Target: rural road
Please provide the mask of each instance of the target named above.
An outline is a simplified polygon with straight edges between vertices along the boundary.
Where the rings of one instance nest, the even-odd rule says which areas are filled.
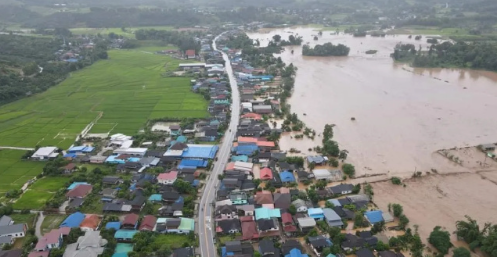
[[[41,227],[45,217],[43,214],[43,212],[39,212],[38,218],[37,218],[35,230],[35,234],[38,239],[40,239],[42,238],[42,234]]]
[[[218,184],[219,184],[218,175],[223,173],[224,168],[230,155],[232,145],[239,122],[240,110],[240,100],[238,88],[236,80],[234,76],[228,55],[217,49],[216,42],[222,34],[221,34],[214,39],[213,44],[214,50],[221,52],[225,61],[225,68],[228,75],[232,91],[232,107],[230,124],[218,151],[218,161],[215,162],[208,181],[206,183],[203,195],[200,201],[200,206],[198,218],[199,220],[199,235],[201,255],[203,257],[217,257],[217,252],[214,240],[215,233],[215,229],[212,217],[214,210],[213,204],[215,199],[216,191]]]
[[[4,149],[19,150],[23,150],[28,151],[35,150],[35,148],[31,148],[17,147],[4,146],[0,146],[0,149]]]

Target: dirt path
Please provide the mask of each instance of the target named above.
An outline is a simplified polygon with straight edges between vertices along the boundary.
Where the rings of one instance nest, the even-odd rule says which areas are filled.
[[[24,150],[26,151],[35,150],[35,148],[31,148],[17,147],[4,146],[0,146],[0,149],[4,149],[19,150]]]

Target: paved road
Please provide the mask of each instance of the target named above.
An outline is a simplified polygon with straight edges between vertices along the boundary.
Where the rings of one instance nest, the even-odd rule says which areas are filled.
[[[39,214],[36,223],[35,230],[35,234],[38,239],[40,239],[42,238],[42,234],[41,227],[45,217],[43,214],[43,212],[39,212]]]
[[[217,252],[213,237],[215,236],[215,225],[212,216],[214,209],[213,204],[215,200],[216,189],[219,183],[218,175],[223,173],[224,168],[228,160],[236,131],[239,123],[240,109],[240,100],[238,88],[228,56],[222,52],[225,65],[232,91],[232,106],[231,119],[228,131],[226,133],[220,146],[218,154],[218,161],[215,162],[210,177],[205,186],[204,193],[201,198],[198,219],[200,247],[202,257],[217,257]],[[220,52],[222,51],[217,50],[216,41],[219,37],[214,38],[213,47],[216,51]]]

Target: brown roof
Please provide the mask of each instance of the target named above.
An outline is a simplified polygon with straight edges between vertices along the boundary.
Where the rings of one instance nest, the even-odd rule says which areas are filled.
[[[88,195],[92,190],[92,185],[85,184],[81,184],[79,185],[78,185],[73,189],[66,193],[66,197],[73,198],[82,198]]]
[[[187,50],[186,51],[186,55],[189,56],[195,55],[195,50],[191,49]]]
[[[72,170],[77,166],[73,163],[71,163],[67,164],[64,168],[66,170]]]
[[[255,202],[258,204],[273,204],[273,198],[272,194],[257,194],[255,197]]]
[[[157,219],[157,218],[151,215],[148,215],[144,217],[140,225],[139,230],[147,230],[152,231],[156,223]]]
[[[241,223],[242,231],[242,239],[245,240],[249,240],[254,239],[259,237],[259,234],[256,227],[256,222],[254,221],[249,221],[247,222],[243,222]]]
[[[123,223],[123,225],[132,225],[134,226],[137,222],[139,218],[140,217],[136,214],[132,214],[134,213],[130,214],[129,214],[125,216]]]
[[[85,218],[80,225],[81,229],[83,227],[93,228],[91,229],[95,229],[97,228],[99,223],[100,223],[100,219],[97,215],[89,214],[88,216],[87,214]]]
[[[282,222],[283,224],[287,223],[285,224],[293,224],[293,222],[292,215],[289,213],[283,213],[282,215],[281,213]]]

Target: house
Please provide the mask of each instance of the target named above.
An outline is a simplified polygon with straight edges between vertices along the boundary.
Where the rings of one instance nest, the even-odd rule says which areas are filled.
[[[221,206],[218,206],[216,209],[215,213],[216,213],[215,217],[218,219],[233,219],[238,218],[237,209],[238,208],[234,205],[225,205]]]
[[[225,247],[222,248],[222,252],[221,256],[224,257],[231,256],[248,257],[252,257],[254,253],[254,250],[253,246],[249,243],[243,243],[240,241],[227,241],[229,242],[225,242]]]
[[[306,254],[303,254],[301,250],[299,249],[293,249],[289,252],[290,253],[284,256],[287,257],[310,257]]]
[[[272,170],[268,167],[266,167],[260,170],[260,179],[263,180],[271,180],[273,179],[273,175]]]
[[[67,207],[66,208],[72,209],[76,209],[80,207],[81,207],[85,200],[84,198],[72,198],[74,199],[70,199]]]
[[[195,59],[196,57],[196,53],[194,49],[188,49],[190,50],[186,50],[185,53],[185,58],[188,59]]]
[[[56,158],[59,155],[57,147],[41,147],[36,150],[36,151],[31,157],[32,159],[39,160],[47,160]]]
[[[371,232],[372,231],[362,231],[360,232],[359,233],[359,237],[363,239],[365,241],[367,245],[372,246],[376,246],[378,242],[378,238],[374,236]]]
[[[70,228],[65,227],[67,228],[53,229],[47,233],[41,238],[38,241],[34,249],[34,251],[39,251],[37,252],[45,251],[49,251],[50,249],[59,248],[62,246],[63,240],[63,236],[67,236],[70,232]]]
[[[153,231],[154,228],[156,224],[157,219],[155,216],[151,215],[146,215],[142,220],[140,225],[139,228],[140,231]]]
[[[242,212],[243,214],[243,216],[254,216],[255,212],[255,206],[253,205],[249,205],[245,204],[247,205],[238,205],[236,206],[237,210]]]
[[[63,171],[65,174],[69,174],[73,173],[76,169],[77,168],[75,164],[74,163],[71,163],[67,164],[67,165],[63,167]]]
[[[135,234],[139,233],[138,232],[137,230],[117,230],[114,235],[114,238],[119,242],[131,242]]]
[[[183,212],[182,211],[184,204],[184,202],[180,201],[182,202],[177,202],[173,203],[170,205],[164,206],[160,208],[159,207],[159,212],[160,216],[169,217],[179,217],[183,216]]]
[[[64,227],[75,228],[79,228],[80,224],[81,224],[85,217],[85,215],[80,212],[76,212],[71,214],[61,223],[62,224],[58,227],[62,228]]]
[[[228,197],[231,201],[233,205],[243,205],[248,203],[248,194],[242,191],[236,191],[238,192],[233,191],[228,194]]]
[[[274,244],[272,241],[268,240],[261,240],[259,243],[259,254],[260,252],[261,256],[276,257],[280,256],[280,253],[278,248],[275,248]]]
[[[350,251],[354,249],[358,249],[363,247],[366,245],[366,241],[364,239],[352,234],[345,234],[345,240],[341,242],[341,246],[344,251]]]
[[[156,224],[155,231],[162,233],[170,233],[183,234],[187,234],[195,230],[195,226],[194,228],[195,223],[193,219],[187,218],[159,218]]]
[[[116,185],[123,182],[122,181],[118,176],[104,176],[102,180],[102,183],[108,185]]]
[[[380,210],[376,210],[374,211],[366,211],[364,215],[366,219],[367,219],[370,224],[374,225],[374,224],[379,222],[384,221],[383,218],[383,212]]]
[[[66,197],[70,199],[77,198],[82,198],[86,197],[89,193],[91,193],[93,187],[91,186],[93,185],[83,184],[79,184],[81,185],[77,185],[74,189],[70,190],[66,193]]]
[[[298,181],[301,182],[305,182],[314,178],[314,174],[313,173],[309,173],[303,170],[299,170],[298,172],[297,170]]]
[[[284,241],[281,247],[282,251],[282,255],[285,256],[289,254],[291,250],[296,249],[303,251],[303,249],[304,249],[302,245],[298,240],[291,239],[289,240]]]
[[[353,190],[354,186],[351,184],[342,184],[334,186],[328,188],[334,196],[335,195],[340,195],[351,194]]]
[[[296,199],[296,200],[292,202],[292,206],[293,204],[296,208],[297,212],[306,213],[308,212],[308,208],[312,208],[313,206],[311,202],[302,200],[303,199]]]
[[[262,219],[279,218],[281,217],[281,214],[280,209],[271,209],[263,207],[261,208],[259,208],[255,209],[255,216],[256,220]]]
[[[279,227],[279,223],[277,218],[273,218],[269,219],[260,219],[256,221],[257,227],[259,231],[259,236],[262,237],[272,237],[276,236],[278,237],[280,236]]]
[[[102,197],[101,200],[105,202],[111,202],[114,198],[115,200],[118,190],[113,188],[104,188],[101,193]]]
[[[326,163],[327,159],[327,157],[319,156],[308,156],[307,159],[308,164],[314,163],[314,164],[318,165],[322,165]]]
[[[288,193],[283,193],[285,194],[280,193],[276,193],[273,195],[274,199],[274,204],[275,208],[283,209],[287,209],[290,207],[291,203],[291,195]]]
[[[122,228],[125,229],[129,229],[133,230],[136,229],[138,222],[139,216],[136,214],[133,213],[131,214],[126,215],[122,223]]]
[[[120,229],[121,227],[121,222],[117,221],[118,222],[108,222],[105,227],[107,229],[114,229],[116,231]]]
[[[12,218],[9,216],[5,215],[1,217],[0,218],[0,227],[5,226],[9,226],[14,224],[14,222]]]
[[[316,180],[323,180],[330,181],[334,178],[333,177],[330,171],[326,169],[315,169],[312,171]]]
[[[242,233],[242,239],[245,240],[251,240],[258,239],[259,237],[259,232],[258,232],[256,223],[251,216],[247,216],[249,217],[242,217],[241,221]]]
[[[310,217],[306,217],[302,218],[297,218],[297,222],[298,226],[302,232],[306,233],[313,229],[316,225],[316,220]]]
[[[262,205],[263,204],[274,204],[273,197],[273,196],[270,191],[260,191],[262,192],[257,192],[254,199],[255,203],[258,204]]]
[[[102,254],[105,248],[107,241],[100,236],[100,231],[86,231],[85,235],[78,238],[77,243],[67,245],[66,249],[64,253],[63,257],[77,257],[81,256],[90,257],[96,257],[101,254]]]
[[[194,251],[194,247],[184,247],[182,248],[178,248],[174,250],[173,251],[172,257],[194,257],[195,255]]]
[[[237,233],[241,231],[241,224],[239,219],[224,219],[226,220],[221,220],[217,222],[216,233],[229,234],[233,234]]]
[[[133,199],[129,201],[125,202],[128,203],[126,204],[131,206],[131,211],[135,211],[137,212],[141,211],[145,204],[147,200],[147,199],[145,196],[141,195],[135,195]]]
[[[308,216],[316,220],[323,220],[324,218],[324,214],[323,209],[319,208],[309,208],[308,211]]]
[[[329,238],[326,237],[322,235],[317,235],[319,236],[312,237],[308,237],[309,244],[315,253],[319,256],[323,249],[329,247],[333,245]]]
[[[252,108],[253,112],[259,114],[271,114],[273,112],[272,107],[271,105],[253,105]]]
[[[328,208],[324,208],[323,211],[324,216],[325,220],[330,227],[340,227],[340,228],[344,225],[340,216],[332,209]]]
[[[280,178],[283,183],[292,183],[296,181],[293,173],[288,171],[284,171],[279,173]]]
[[[167,173],[161,173],[157,176],[157,180],[159,184],[172,185],[176,180],[178,176],[178,172],[176,171],[171,171]]]
[[[101,220],[99,216],[92,214],[88,214],[85,218],[80,225],[80,229],[83,231],[93,231],[97,229],[99,224]]]
[[[393,216],[388,212],[383,212],[382,215],[382,217],[385,223],[393,222],[394,220]]]
[[[0,257],[19,257],[23,256],[23,249],[17,249],[13,250],[0,250]]]
[[[2,248],[6,245],[10,245],[14,243],[15,242],[14,238],[13,238],[10,236],[6,236],[4,237],[0,237],[0,247]]]
[[[375,257],[375,256],[372,251],[366,248],[363,248],[356,251],[356,256],[359,257]]]
[[[293,233],[297,231],[297,227],[295,225],[292,217],[290,213],[282,213],[281,216],[283,226],[283,230],[286,234],[287,236],[291,236]]]
[[[403,253],[390,251],[386,250],[388,251],[380,251],[378,254],[379,257],[404,257]]]

